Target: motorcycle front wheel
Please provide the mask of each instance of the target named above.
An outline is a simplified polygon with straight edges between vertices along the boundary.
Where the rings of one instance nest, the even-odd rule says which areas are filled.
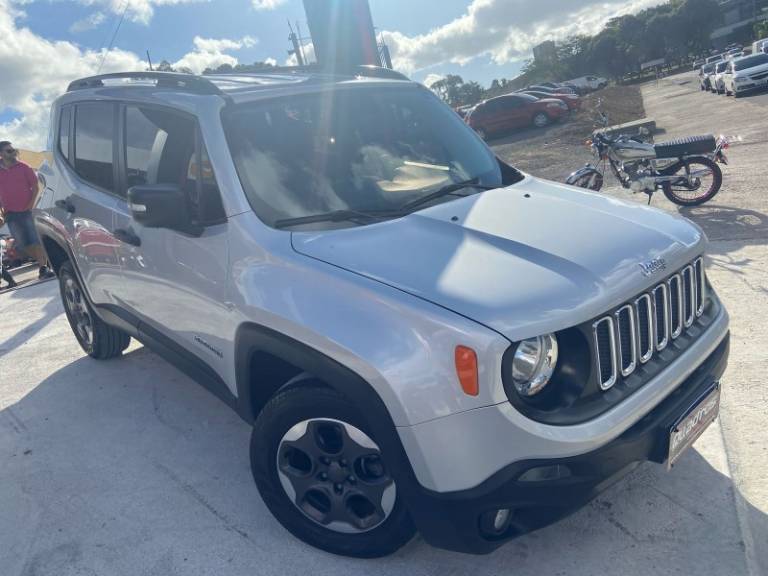
[[[600,191],[604,182],[603,175],[597,171],[592,171],[584,174],[572,182],[572,185],[582,188],[594,191]]]
[[[680,182],[666,182],[661,185],[665,196],[672,202],[681,206],[697,206],[705,203],[715,197],[722,185],[722,172],[719,166],[708,158],[702,157],[694,157],[680,161],[665,170],[663,175],[676,175],[681,177]]]

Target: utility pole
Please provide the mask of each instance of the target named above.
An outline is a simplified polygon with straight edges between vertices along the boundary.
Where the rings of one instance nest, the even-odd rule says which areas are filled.
[[[305,62],[302,50],[301,51],[300,38],[294,31],[290,21],[288,21],[289,31],[290,29],[289,39],[293,46],[293,50],[288,52],[296,55],[298,66],[304,66]]]
[[[147,59],[150,71],[153,71],[153,68],[150,56],[150,53],[148,49],[146,51]]]

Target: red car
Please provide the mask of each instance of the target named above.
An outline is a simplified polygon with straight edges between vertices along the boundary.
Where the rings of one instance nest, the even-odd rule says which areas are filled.
[[[563,101],[552,98],[539,99],[533,96],[522,94],[509,94],[481,102],[470,111],[464,120],[483,138],[513,129],[528,126],[543,127],[559,119],[568,114],[568,106]]]
[[[522,93],[525,94],[530,95],[539,99],[555,99],[563,101],[568,107],[570,111],[578,110],[581,106],[581,99],[577,94],[559,93],[551,93],[528,90]]]

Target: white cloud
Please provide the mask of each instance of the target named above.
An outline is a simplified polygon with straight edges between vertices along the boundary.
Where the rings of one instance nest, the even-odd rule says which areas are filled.
[[[79,33],[97,28],[107,19],[103,12],[95,12],[85,18],[77,21],[70,26],[69,31],[74,34]]]
[[[410,37],[398,32],[384,32],[384,37],[390,48],[395,68],[409,73],[436,65],[448,63],[464,65],[481,55],[490,58],[494,63],[501,64],[527,57],[534,45],[546,39],[561,39],[573,34],[592,34],[597,32],[609,18],[638,11],[661,3],[666,0],[509,0],[473,0],[464,15],[425,34]]]
[[[302,47],[302,51],[305,59],[305,64],[311,64],[316,62],[316,57],[313,43],[309,42]],[[285,62],[285,66],[298,66],[298,58],[294,53],[288,56]]]
[[[286,2],[288,0],[252,0],[252,4],[254,8],[258,11],[265,10],[273,10]]]
[[[264,63],[272,66],[277,66],[278,64],[277,60],[274,58],[273,58],[269,57],[271,58],[266,58],[264,61]]]
[[[426,87],[430,87],[437,82],[445,78],[443,75],[433,73],[429,73],[426,77],[423,82]]]
[[[95,74],[103,58],[102,72],[143,69],[143,64],[136,55],[115,48],[109,52],[84,50],[69,42],[47,40],[18,25],[17,20],[23,15],[6,0],[0,0],[0,37],[4,38],[0,45],[0,87],[0,110],[10,108],[22,116],[0,126],[0,138],[12,140],[16,145],[40,150],[44,145],[47,130],[50,105],[57,96],[64,92],[69,82],[77,78]]]
[[[207,68],[215,68],[224,64],[236,65],[239,61],[235,57],[225,52],[254,46],[257,42],[257,38],[246,36],[239,40],[225,39],[211,39],[199,37],[195,37],[193,41],[195,49],[173,64],[173,68],[190,70],[194,73],[199,74]]]
[[[173,5],[210,1],[211,0],[78,0],[81,4],[90,5],[103,6],[104,10],[110,11],[114,14],[121,14],[125,10],[125,16],[128,20],[145,24],[150,22],[154,14],[154,10],[156,6]]]

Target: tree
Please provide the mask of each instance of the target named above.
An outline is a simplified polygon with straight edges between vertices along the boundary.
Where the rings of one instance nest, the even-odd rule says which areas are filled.
[[[461,76],[449,74],[444,78],[432,84],[430,87],[440,98],[450,105],[455,107],[460,105],[460,90],[464,82]]]

